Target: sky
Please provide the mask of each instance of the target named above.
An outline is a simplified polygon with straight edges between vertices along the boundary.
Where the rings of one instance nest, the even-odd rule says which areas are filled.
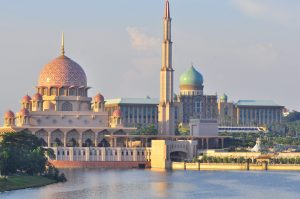
[[[82,66],[86,73],[88,80],[88,85],[92,87],[89,94],[93,96],[98,92],[102,93],[106,99],[122,97],[159,97],[159,75],[161,63],[162,20],[164,8],[164,0],[90,0],[86,1],[78,0],[53,0],[49,1],[33,0],[22,1],[12,0],[2,0],[0,4],[0,86],[1,92],[0,115],[10,109],[16,112],[20,110],[20,100],[25,94],[34,95],[39,74],[45,64],[49,62],[60,54],[60,42],[61,32],[65,32],[65,50],[67,55]],[[226,93],[231,101],[236,101],[240,99],[270,99],[292,110],[300,110],[299,74],[300,44],[300,0],[170,0],[170,5],[172,20],[173,60],[175,93],[179,93],[179,76],[192,65],[204,75],[204,94],[220,94]]]

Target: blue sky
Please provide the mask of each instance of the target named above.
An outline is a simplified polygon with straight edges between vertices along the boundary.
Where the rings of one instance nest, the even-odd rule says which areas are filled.
[[[112,1],[94,0],[85,1],[75,0],[57,0],[45,1],[35,0],[21,1],[11,0],[1,2],[0,11],[0,66],[2,70],[0,77],[0,88],[2,92],[0,108],[0,114],[9,109],[13,109],[16,113],[20,107],[19,102],[23,95],[27,94],[34,95],[40,69],[60,53],[60,35],[63,30],[65,34],[66,54],[81,65],[84,69],[88,78],[88,83],[91,87],[90,96],[100,91],[106,98],[125,97],[159,97],[159,71],[161,64],[162,21],[164,0],[116,0]],[[300,69],[299,64],[300,50],[300,1],[296,0],[170,0],[173,30],[173,66],[175,70],[175,93],[179,91],[179,75],[193,63],[198,70],[204,75],[205,94],[227,93],[230,99],[235,101],[239,99],[272,99],[278,103],[292,109],[300,110],[300,94],[298,90]]]

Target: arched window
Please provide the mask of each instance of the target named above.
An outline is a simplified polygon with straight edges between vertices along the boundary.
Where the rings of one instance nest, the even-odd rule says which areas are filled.
[[[64,102],[62,105],[62,111],[72,111],[72,104],[69,102]]]
[[[56,96],[57,94],[57,89],[55,88],[51,88],[50,91],[50,95],[52,95]]]
[[[49,90],[47,88],[43,88],[42,93],[42,95],[48,95],[47,91]]]
[[[65,90],[67,90],[63,87],[59,89],[59,95],[61,96],[65,96],[66,95]]]
[[[70,88],[69,91],[69,96],[76,96],[76,89],[74,88]]]

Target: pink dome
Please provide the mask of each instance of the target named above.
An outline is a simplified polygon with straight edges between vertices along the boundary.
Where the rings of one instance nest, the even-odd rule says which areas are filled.
[[[122,115],[122,114],[121,110],[118,109],[113,112],[113,117],[121,117]]]
[[[94,97],[94,102],[103,102],[104,100],[104,96],[99,93]]]
[[[31,101],[31,97],[28,95],[27,95],[22,98],[22,102],[30,102]]]
[[[22,108],[19,113],[21,116],[29,116],[29,111],[27,109],[23,108]]]
[[[61,55],[46,65],[44,67],[40,74],[38,84],[38,86],[43,87],[58,86],[56,87],[65,86],[86,87],[87,85],[87,80],[86,75],[84,71],[79,64],[78,64],[66,56],[62,55]]]
[[[14,113],[10,110],[6,112],[5,111],[4,117],[7,118],[14,118],[15,117]]]
[[[43,99],[42,95],[40,93],[36,93],[32,98],[33,101],[42,101]]]

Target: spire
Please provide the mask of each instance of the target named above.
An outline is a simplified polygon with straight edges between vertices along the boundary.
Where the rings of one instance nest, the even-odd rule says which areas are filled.
[[[64,32],[62,32],[61,45],[61,54],[64,55],[65,55],[64,42]]]
[[[167,0],[166,0],[165,4],[166,2],[165,11],[165,18],[170,18],[170,12],[169,5],[169,1]]]

